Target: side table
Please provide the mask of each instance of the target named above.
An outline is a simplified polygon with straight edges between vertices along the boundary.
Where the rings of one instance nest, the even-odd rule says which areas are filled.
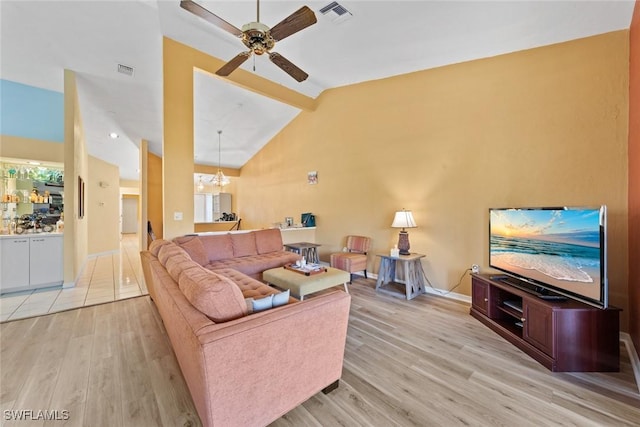
[[[305,258],[307,262],[312,263],[319,263],[319,259],[317,251],[317,247],[322,245],[313,243],[306,242],[299,242],[293,243],[284,244],[285,249],[289,251],[297,253],[301,255]]]
[[[376,291],[390,294],[394,296],[402,296],[409,300],[420,294],[425,293],[425,278],[421,263],[421,259],[426,255],[415,253],[408,255],[401,255],[394,257],[384,254],[377,254],[380,259],[380,265],[376,287]],[[398,262],[402,270],[405,290],[405,294],[393,289],[393,284],[397,288],[398,284],[403,285],[396,278],[396,269]]]

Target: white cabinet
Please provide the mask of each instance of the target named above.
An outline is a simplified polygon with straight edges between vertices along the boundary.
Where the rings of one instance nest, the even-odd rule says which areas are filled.
[[[228,214],[231,213],[231,193],[220,193],[216,195],[213,195],[213,217],[214,221],[220,220],[223,212]]]
[[[38,287],[44,285],[55,285],[63,283],[63,241],[62,236],[46,237],[34,237],[30,238],[30,253],[29,258],[30,262],[29,269],[29,283],[31,287]]]
[[[25,237],[13,237],[0,239],[0,258],[1,262],[0,283],[0,292],[2,293],[23,288],[29,284],[29,238]]]
[[[63,281],[63,236],[59,234],[43,235],[9,236],[1,236],[0,241],[0,293],[51,286],[61,285]]]

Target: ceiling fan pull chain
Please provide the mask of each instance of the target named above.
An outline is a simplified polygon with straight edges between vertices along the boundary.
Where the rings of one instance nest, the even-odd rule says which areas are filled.
[[[256,71],[255,62],[255,55],[253,55],[253,69],[254,73]]]

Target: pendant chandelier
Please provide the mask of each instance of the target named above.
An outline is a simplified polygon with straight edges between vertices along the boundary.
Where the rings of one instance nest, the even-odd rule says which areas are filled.
[[[211,181],[213,185],[222,188],[230,183],[230,179],[224,175],[221,169],[221,136],[222,130],[218,130],[218,141],[219,145],[218,149],[219,153],[218,164],[218,169],[217,173],[213,177]]]

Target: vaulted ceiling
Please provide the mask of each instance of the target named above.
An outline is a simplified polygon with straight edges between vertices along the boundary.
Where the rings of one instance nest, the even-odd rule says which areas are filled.
[[[138,147],[141,139],[149,141],[150,151],[162,155],[162,37],[166,36],[226,61],[246,49],[239,39],[181,8],[179,0],[77,1],[4,1],[0,1],[0,78],[55,91],[63,91],[63,69],[76,71],[81,109],[89,154],[119,166],[122,179],[138,179]],[[316,97],[326,89],[457,63],[629,28],[634,5],[634,0],[610,1],[373,1],[345,0],[338,3],[349,12],[339,16],[335,8],[324,15],[319,11],[331,1],[264,1],[260,2],[260,22],[271,27],[306,4],[316,13],[317,23],[279,42],[274,49],[308,73],[308,79],[300,84],[277,67],[264,55],[246,61],[241,67],[308,96]],[[239,168],[296,116],[299,110],[229,84],[223,79],[195,73],[195,162],[202,164],[218,165],[218,130],[222,130],[221,166]],[[256,19],[256,1],[198,1],[199,4],[238,28]],[[133,68],[133,76],[118,73],[118,63]],[[121,136],[114,140],[107,135],[115,131]]]

